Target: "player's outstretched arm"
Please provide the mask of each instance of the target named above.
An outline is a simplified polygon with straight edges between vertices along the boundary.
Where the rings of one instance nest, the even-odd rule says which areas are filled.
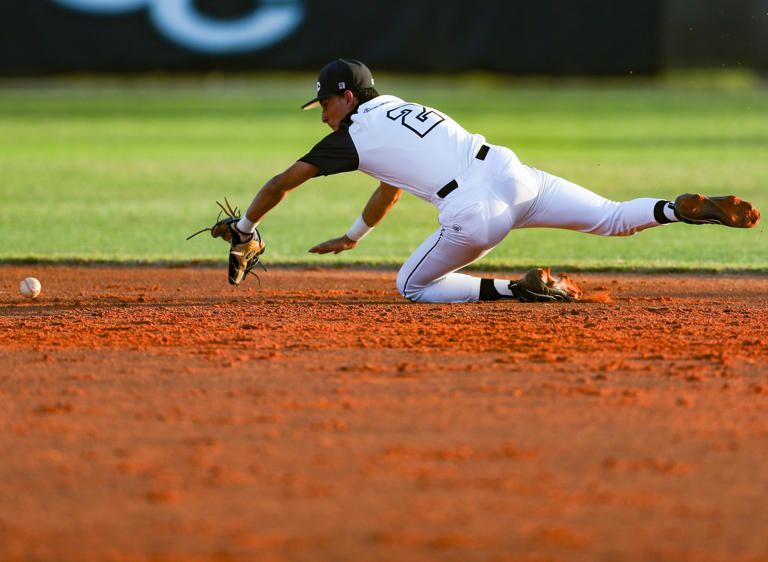
[[[361,217],[364,224],[371,228],[377,225],[389,211],[399,199],[402,193],[401,189],[382,182],[374,192],[365,207]],[[332,252],[336,254],[342,251],[352,249],[357,245],[357,241],[350,238],[346,235],[339,238],[332,239],[317,245],[310,249],[309,252],[322,254]]]
[[[318,168],[311,164],[302,161],[298,161],[285,171],[275,176],[264,185],[253,200],[246,213],[246,218],[254,223],[258,223],[268,211],[275,207],[285,197],[287,193],[317,174]]]

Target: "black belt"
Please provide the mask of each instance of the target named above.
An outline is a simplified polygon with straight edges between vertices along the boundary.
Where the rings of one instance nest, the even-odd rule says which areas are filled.
[[[444,186],[437,192],[437,197],[444,198],[457,188],[458,188],[458,184],[455,179],[452,180]],[[478,151],[475,157],[476,159],[483,160],[485,159],[490,148],[488,145],[482,145]]]

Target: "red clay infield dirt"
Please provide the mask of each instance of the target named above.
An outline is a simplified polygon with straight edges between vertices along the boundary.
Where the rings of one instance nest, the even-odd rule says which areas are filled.
[[[572,304],[524,304],[507,302],[449,305],[407,303],[394,291],[395,272],[340,269],[273,270],[234,289],[227,284],[225,268],[44,267],[0,266],[0,559],[5,560],[696,560],[768,560],[768,277],[757,275],[658,275],[595,273],[572,274],[585,290],[585,301]],[[44,292],[34,301],[20,296],[17,285],[27,275],[40,278]]]

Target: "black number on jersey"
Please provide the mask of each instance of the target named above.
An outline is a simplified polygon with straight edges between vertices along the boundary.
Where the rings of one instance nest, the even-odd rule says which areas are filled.
[[[412,103],[408,103],[392,109],[387,112],[387,117],[394,121],[400,120],[401,124],[423,138],[436,126],[445,120],[446,118],[433,110]]]

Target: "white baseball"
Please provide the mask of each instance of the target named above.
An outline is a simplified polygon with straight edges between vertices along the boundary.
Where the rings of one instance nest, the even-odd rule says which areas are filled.
[[[40,294],[41,290],[41,284],[39,280],[33,277],[28,277],[21,281],[20,287],[20,291],[25,297],[34,298]]]

